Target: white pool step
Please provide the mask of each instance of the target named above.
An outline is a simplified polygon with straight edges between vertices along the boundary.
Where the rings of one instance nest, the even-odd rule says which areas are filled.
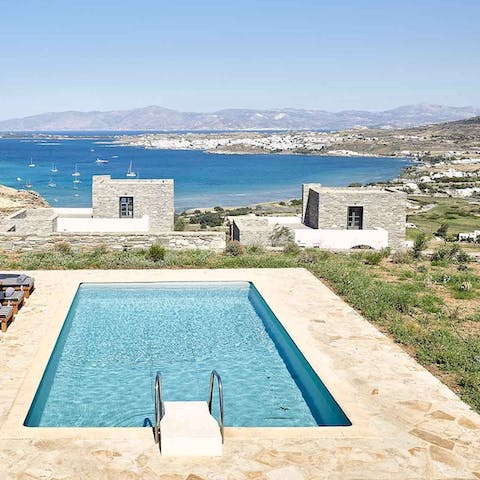
[[[216,420],[209,412],[207,403],[203,401],[166,401],[164,404],[164,415],[160,423],[161,453],[166,456],[220,456],[222,453],[222,439],[220,429]]]

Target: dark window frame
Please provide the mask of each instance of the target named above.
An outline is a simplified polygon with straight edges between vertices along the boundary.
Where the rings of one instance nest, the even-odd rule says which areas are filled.
[[[362,230],[363,228],[364,206],[349,206],[347,209],[347,229],[352,230]]]
[[[119,197],[119,218],[134,218],[134,197],[132,196],[123,196]]]

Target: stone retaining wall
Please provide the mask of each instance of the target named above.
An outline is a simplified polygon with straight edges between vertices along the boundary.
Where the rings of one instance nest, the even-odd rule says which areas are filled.
[[[66,233],[54,233],[47,235],[38,234],[22,235],[15,232],[9,232],[0,235],[0,250],[21,252],[32,251],[43,251],[53,249],[58,242],[68,242],[75,251],[92,250],[99,247],[116,250],[122,250],[126,248],[147,248],[151,245],[158,242],[162,244],[168,249],[178,250],[185,249],[197,249],[219,251],[224,250],[226,244],[224,232],[170,232],[155,234],[149,234],[89,233],[82,234]]]

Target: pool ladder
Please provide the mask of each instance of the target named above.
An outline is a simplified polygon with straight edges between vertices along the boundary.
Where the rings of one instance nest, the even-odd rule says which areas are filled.
[[[157,370],[155,382],[155,405],[154,428],[154,437],[157,444],[160,442],[160,423],[165,413],[165,409],[162,394],[162,379],[161,372]],[[216,370],[212,370],[210,377],[208,407],[209,413],[212,414],[212,410],[213,392],[215,380],[217,380],[218,388],[219,410],[220,422],[219,420],[222,445],[224,442],[224,414],[223,391],[223,384],[220,376]]]

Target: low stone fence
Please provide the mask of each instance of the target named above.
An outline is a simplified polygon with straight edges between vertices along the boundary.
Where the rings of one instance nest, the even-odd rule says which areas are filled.
[[[112,233],[67,233],[55,232],[47,235],[39,234],[21,235],[15,232],[8,232],[0,235],[0,250],[21,252],[34,251],[43,251],[53,249],[58,242],[68,242],[74,251],[91,250],[101,247],[114,250],[146,248],[155,243],[160,243],[168,249],[178,250],[185,249],[195,249],[219,251],[223,251],[226,245],[225,233],[221,232],[168,232],[155,234],[143,233],[128,234]]]

